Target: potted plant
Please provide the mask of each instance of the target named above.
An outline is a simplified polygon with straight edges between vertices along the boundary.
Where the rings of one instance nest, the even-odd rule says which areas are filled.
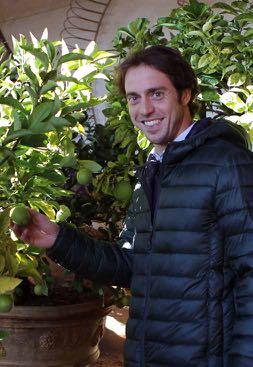
[[[94,297],[94,290],[84,289],[82,280],[74,279],[75,289],[82,289],[82,293],[75,292],[69,288],[70,278],[65,279],[62,270],[55,283],[50,270],[51,265],[43,252],[19,241],[9,229],[10,215],[15,223],[25,224],[27,214],[25,206],[29,206],[44,213],[52,220],[61,221],[71,217],[71,212],[67,206],[62,203],[63,198],[71,197],[74,193],[66,188],[69,178],[64,171],[71,167],[79,184],[84,186],[92,179],[92,175],[100,171],[102,166],[91,160],[82,160],[77,158],[73,135],[85,132],[85,121],[91,107],[99,103],[103,99],[92,96],[92,83],[97,78],[105,78],[104,69],[113,63],[110,53],[99,51],[94,41],[84,51],[78,48],[70,52],[64,42],[49,42],[46,29],[39,41],[31,34],[32,43],[22,36],[19,41],[13,38],[13,54],[7,58],[2,54],[0,67],[1,75],[0,104],[0,228],[1,235],[0,248],[0,333],[2,357],[0,366],[72,366],[87,365],[99,357],[98,343],[103,333],[104,316],[110,311],[110,304],[105,302],[101,288],[99,288],[100,297]]]

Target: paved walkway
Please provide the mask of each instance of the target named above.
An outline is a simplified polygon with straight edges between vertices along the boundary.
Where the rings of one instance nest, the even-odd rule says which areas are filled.
[[[119,309],[115,307],[109,315],[107,316],[106,323],[105,333],[100,345],[100,349],[101,353],[99,358],[97,362],[92,367],[123,367],[123,347],[125,339],[125,327],[126,321],[128,317],[128,308]]]

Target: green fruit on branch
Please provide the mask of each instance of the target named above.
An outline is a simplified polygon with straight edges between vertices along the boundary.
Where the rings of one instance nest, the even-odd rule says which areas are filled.
[[[12,221],[16,224],[20,226],[26,226],[30,221],[30,215],[29,211],[26,207],[22,206],[17,206],[13,208],[12,208],[10,212],[10,217]]]
[[[80,169],[77,173],[77,182],[82,185],[87,185],[92,179],[92,172],[89,170],[85,168]]]
[[[116,184],[114,189],[113,194],[117,200],[122,201],[128,201],[131,199],[133,190],[129,182],[127,181],[121,181]]]
[[[12,309],[13,305],[13,300],[11,295],[3,294],[1,295],[0,296],[0,312],[5,313],[5,312],[9,312]]]
[[[40,284],[38,284],[34,286],[34,294],[38,296],[42,295],[43,293],[43,286]]]
[[[34,294],[38,296],[42,296],[43,295],[47,296],[48,294],[48,289],[46,285],[44,284],[36,284],[34,287]]]

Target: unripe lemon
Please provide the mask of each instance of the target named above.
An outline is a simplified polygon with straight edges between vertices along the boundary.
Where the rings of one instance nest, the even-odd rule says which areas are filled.
[[[16,224],[20,226],[25,226],[29,223],[30,219],[30,214],[27,208],[22,206],[17,206],[13,208],[12,208],[10,212],[10,217],[12,221]]]
[[[8,312],[12,309],[13,305],[13,300],[11,296],[6,294],[2,294],[1,296],[0,294],[0,312],[5,313],[3,312]]]
[[[36,284],[34,287],[34,294],[38,296],[48,296],[48,288],[46,284]]]
[[[77,173],[77,179],[78,183],[82,185],[86,185],[91,181],[92,177],[92,172],[89,170],[85,168],[80,169]]]
[[[116,199],[120,201],[128,201],[131,199],[132,193],[132,188],[129,182],[127,181],[121,181],[115,185],[115,189],[114,189],[113,193]]]
[[[39,284],[36,284],[34,287],[34,294],[38,296],[44,295],[43,294],[43,285]]]

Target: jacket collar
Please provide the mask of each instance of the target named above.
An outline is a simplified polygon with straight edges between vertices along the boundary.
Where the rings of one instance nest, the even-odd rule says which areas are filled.
[[[176,142],[171,142],[167,147],[164,153],[163,160],[163,164],[172,164],[176,163],[181,160],[193,150],[202,145],[209,140],[218,138],[222,139],[227,140],[236,145],[244,146],[244,148],[250,148],[250,142],[249,137],[244,129],[239,125],[233,123],[229,121],[207,118],[196,122],[184,141]]]
[[[185,140],[177,142],[173,142],[169,143],[165,151],[163,156],[162,165],[175,164],[181,161],[193,150],[202,145],[207,141],[213,139],[219,138],[230,141],[233,144],[242,146],[249,149],[250,147],[250,142],[249,137],[244,129],[239,125],[233,123],[229,121],[207,118],[196,122],[187,136]],[[148,162],[141,166],[137,167],[136,172],[137,177],[139,177],[143,174],[143,170],[147,169]]]

